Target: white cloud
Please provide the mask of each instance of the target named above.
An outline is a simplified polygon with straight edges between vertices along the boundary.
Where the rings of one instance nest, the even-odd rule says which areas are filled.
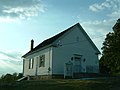
[[[100,20],[98,21],[97,19],[96,21],[92,21],[82,22],[82,25],[86,27],[84,28],[88,28],[86,29],[91,31],[88,32],[93,34],[93,32],[96,36],[96,31],[97,33],[98,31],[99,35],[104,35],[110,31],[112,30],[112,26],[114,25],[115,20]]]
[[[118,0],[105,0],[105,2],[101,3],[96,3],[90,6],[89,7],[90,10],[95,11],[100,11],[105,9],[110,8],[114,9],[119,8],[120,1]]]
[[[12,21],[20,19],[25,19],[29,18],[33,16],[37,16],[41,11],[43,13],[45,10],[45,5],[42,4],[41,0],[0,0],[0,20],[4,21],[2,22],[6,21],[4,22]]]
[[[101,50],[102,44],[104,40],[107,33],[112,31],[112,26],[115,24],[116,20],[102,20],[104,21],[100,20],[102,21],[92,21],[82,22],[81,24],[85,30],[91,38],[95,44],[96,44],[99,49],[100,50]]]
[[[94,4],[88,8],[90,8],[90,10],[97,12],[100,10],[103,10],[104,8],[101,4],[101,6],[97,4]]]
[[[84,22],[82,23],[86,30],[88,30],[88,31],[90,35],[91,36],[93,37],[97,35],[99,36],[104,35],[108,34],[107,33],[112,31],[112,27],[116,22],[117,19],[120,18],[120,0],[105,0],[104,2],[100,3],[96,3],[90,6],[89,7],[89,8],[91,11],[104,14],[105,17],[109,19],[97,21],[95,20],[96,21],[92,21]],[[102,46],[103,40],[104,42],[105,37],[101,38],[100,38],[93,40],[99,48],[99,50]]]
[[[94,12],[99,12],[103,10],[105,11],[108,10],[111,12],[107,14],[109,15],[106,16],[109,16],[113,18],[119,18],[120,16],[120,0],[106,0],[102,3],[96,3],[90,6],[89,7],[90,10]]]
[[[120,18],[120,10],[117,10],[115,11],[110,14],[108,14],[109,17],[116,18]]]
[[[21,57],[22,53],[18,52],[6,52],[0,51],[0,64],[1,62],[0,69],[0,76],[3,74],[9,73],[13,73],[16,72],[21,73],[22,71],[22,61]]]

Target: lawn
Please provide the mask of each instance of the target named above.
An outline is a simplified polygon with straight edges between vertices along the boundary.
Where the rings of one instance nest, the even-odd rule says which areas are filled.
[[[13,82],[0,82],[0,90],[120,90],[120,79],[118,78],[108,78],[104,79],[102,78],[100,79],[94,79],[88,80],[72,79],[57,79],[47,80],[31,81]]]

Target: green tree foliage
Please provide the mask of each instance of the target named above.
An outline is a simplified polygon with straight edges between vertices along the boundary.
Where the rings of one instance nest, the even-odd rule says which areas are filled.
[[[118,19],[117,22],[113,27],[113,32],[109,32],[106,36],[105,41],[104,40],[102,49],[103,50],[101,59],[100,60],[100,69],[101,67],[100,71],[103,73],[120,73],[120,19]]]
[[[12,73],[14,74],[9,74],[3,75],[1,76],[0,81],[14,81],[22,77],[22,74],[21,73],[17,74],[18,73]]]

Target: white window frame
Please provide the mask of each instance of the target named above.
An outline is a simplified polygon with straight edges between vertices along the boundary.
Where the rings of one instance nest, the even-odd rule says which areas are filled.
[[[33,69],[34,63],[34,58],[30,58],[29,61],[29,69]]]
[[[45,67],[45,54],[41,55],[39,57],[39,67]]]

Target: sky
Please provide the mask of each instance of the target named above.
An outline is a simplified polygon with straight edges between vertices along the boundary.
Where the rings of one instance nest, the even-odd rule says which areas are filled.
[[[36,46],[41,42],[46,39],[57,34],[62,31],[79,22],[89,36],[101,52],[102,43],[104,42],[105,37],[107,33],[112,32],[112,28],[118,18],[120,18],[120,0],[0,0],[0,65],[0,75],[8,73],[15,73],[13,72],[21,73],[22,71],[22,60],[21,56],[23,55],[30,50],[30,43],[31,39],[34,39],[35,45],[33,46]]]

